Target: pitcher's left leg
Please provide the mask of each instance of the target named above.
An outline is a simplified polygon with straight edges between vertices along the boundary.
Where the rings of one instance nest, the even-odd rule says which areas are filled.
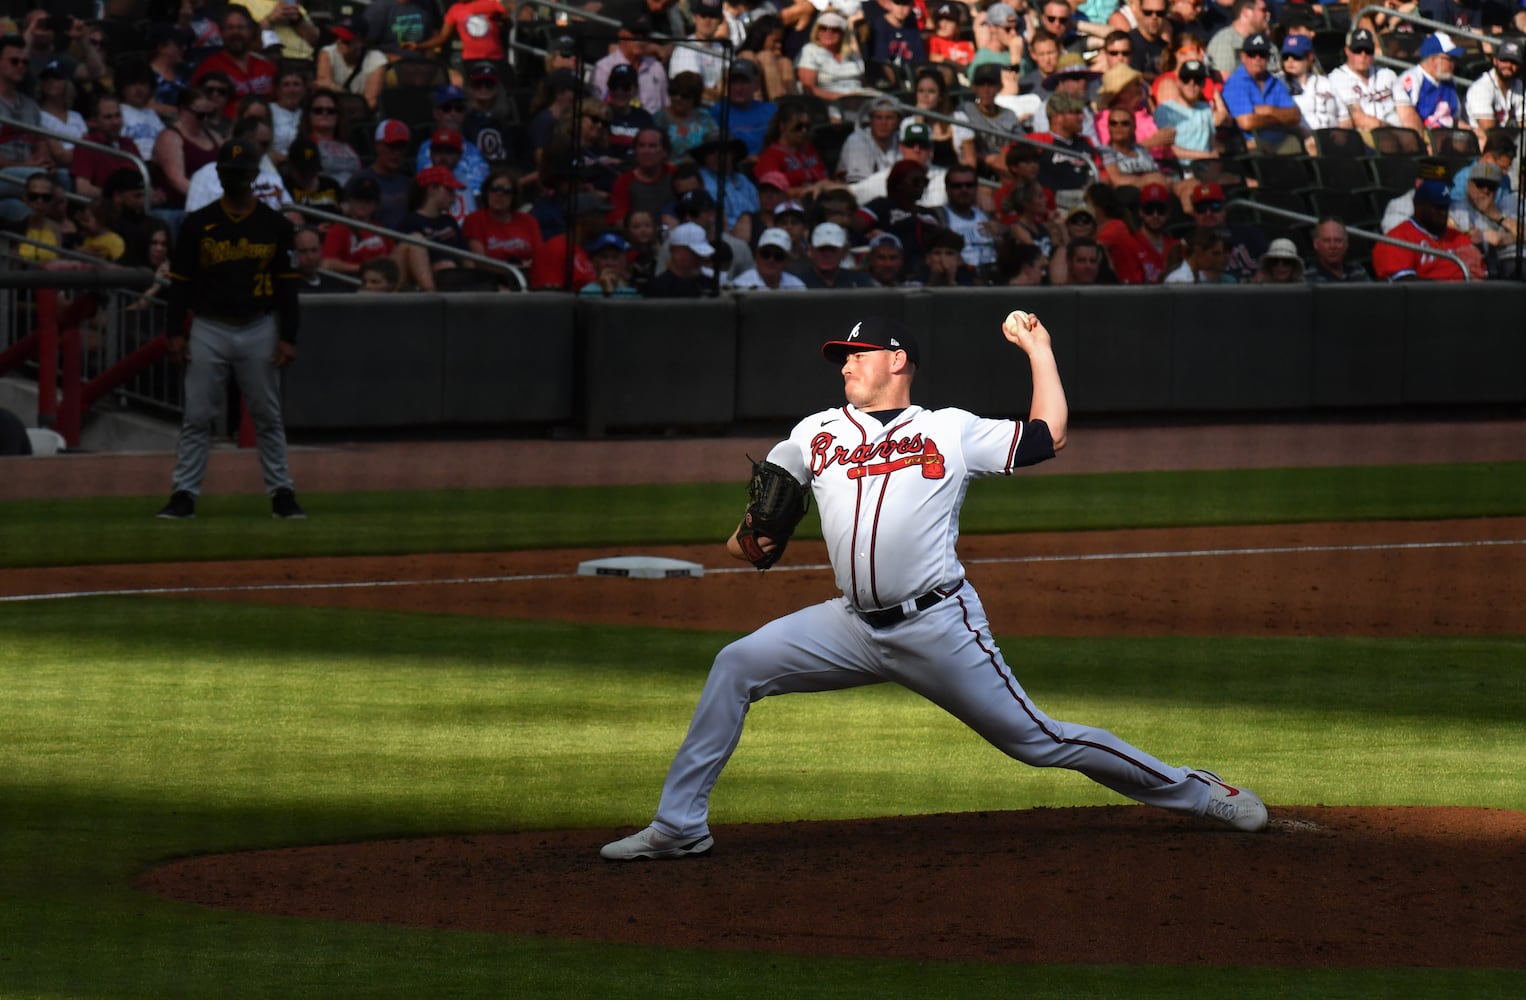
[[[1192,776],[1188,769],[1168,764],[1100,728],[1051,719],[1033,703],[1006,663],[993,639],[978,595],[968,583],[956,595],[898,627],[907,633],[891,638],[896,647],[905,646],[905,655],[897,658],[894,679],[942,706],[1007,755],[1036,767],[1061,767],[1075,770],[1121,794],[1144,803],[1201,816],[1209,801],[1209,784]]]

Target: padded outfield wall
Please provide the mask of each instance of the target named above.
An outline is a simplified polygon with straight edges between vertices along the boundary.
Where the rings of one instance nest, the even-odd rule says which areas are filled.
[[[306,429],[507,426],[594,435],[655,428],[713,429],[736,423],[787,422],[842,399],[840,377],[817,353],[822,340],[845,335],[863,315],[897,317],[918,335],[923,352],[916,399],[929,406],[955,405],[993,416],[1024,414],[1030,389],[1024,356],[1001,338],[997,325],[1012,308],[1038,312],[1051,332],[1073,411],[1078,414],[1175,414],[1526,403],[1526,284],[1492,283],[1293,287],[888,290],[740,294],[699,301],[579,301],[560,294],[341,295],[304,297],[302,362],[287,373],[286,400],[288,427]]]

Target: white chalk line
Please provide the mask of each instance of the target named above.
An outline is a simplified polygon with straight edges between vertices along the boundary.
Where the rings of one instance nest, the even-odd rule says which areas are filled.
[[[111,596],[152,596],[396,588],[416,586],[477,585],[574,579],[577,572],[457,577],[259,584],[105,589],[0,596],[0,604]],[[967,565],[984,565],[1171,559],[1213,557],[1449,549],[1526,545],[1526,539],[1509,539],[1332,545],[1283,546],[1038,555],[961,559]],[[831,570],[829,563],[777,566],[772,573]],[[705,568],[705,574],[750,573],[757,571],[750,567]]]

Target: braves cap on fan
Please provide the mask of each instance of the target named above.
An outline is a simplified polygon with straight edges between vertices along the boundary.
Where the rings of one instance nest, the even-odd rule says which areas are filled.
[[[833,363],[841,365],[849,353],[877,350],[904,350],[911,364],[920,364],[917,343],[904,326],[895,321],[881,317],[869,317],[856,324],[846,339],[826,342],[822,348],[823,356]]]

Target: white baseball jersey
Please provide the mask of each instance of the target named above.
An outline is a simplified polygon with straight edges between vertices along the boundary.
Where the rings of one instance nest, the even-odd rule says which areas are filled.
[[[670,767],[652,826],[666,837],[693,839],[708,835],[709,795],[739,740],[750,705],[764,697],[892,682],[906,687],[950,712],[1007,755],[1034,766],[1071,768],[1137,801],[1200,816],[1209,803],[1209,786],[1191,771],[1158,759],[1103,729],[1051,719],[1034,704],[1000,654],[980,600],[955,554],[959,513],[971,478],[1005,474],[1053,455],[1051,436],[1031,422],[981,418],[960,409],[929,410],[912,405],[882,421],[846,404],[807,417],[768,456],[812,488],[836,576],[843,595],[774,620],[718,653],[683,742]]]
[[[1016,421],[980,418],[960,409],[927,410],[913,404],[886,425],[848,404],[806,417],[768,456],[813,490],[838,587],[860,611],[895,607],[939,587],[948,587],[962,580],[965,574],[955,552],[959,514],[971,477],[1010,474],[1018,462],[1025,424]],[[1037,456],[1022,456],[1029,464],[1052,456],[1052,447]]]
[[[1340,105],[1328,77],[1321,74],[1312,73],[1300,84],[1295,84],[1291,78],[1285,80],[1301,113],[1303,124],[1309,130],[1329,129],[1338,127],[1340,119],[1349,113]]]
[[[1497,72],[1492,69],[1468,87],[1465,97],[1465,108],[1468,119],[1474,122],[1484,119],[1491,119],[1496,126],[1507,124],[1518,127],[1526,122],[1526,81],[1519,77],[1513,80],[1507,92],[1501,85]]]
[[[1411,99],[1399,86],[1396,74],[1386,67],[1374,67],[1370,76],[1364,78],[1356,74],[1345,64],[1329,73],[1329,80],[1337,99],[1342,120],[1350,120],[1350,108],[1355,108],[1382,121],[1386,125],[1400,127],[1397,107],[1414,105]]]

